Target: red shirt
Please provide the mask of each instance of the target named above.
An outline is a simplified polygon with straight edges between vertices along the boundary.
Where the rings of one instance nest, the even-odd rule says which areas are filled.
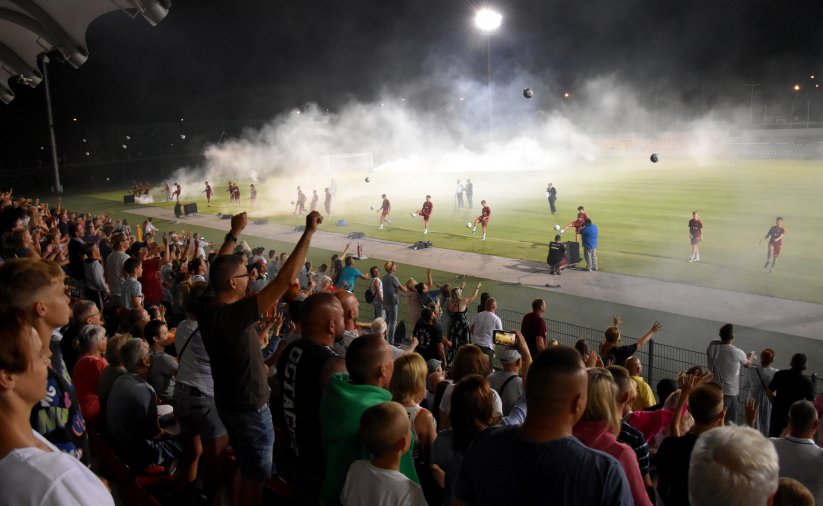
[[[536,313],[532,312],[524,316],[521,323],[521,332],[523,335],[532,356],[536,356],[538,352],[536,344],[536,337],[540,336],[545,338],[547,335],[547,328],[545,320]]]
[[[429,201],[423,203],[421,211],[421,214],[426,217],[429,217],[432,211],[433,207],[433,203]]]
[[[98,385],[104,369],[108,364],[105,358],[87,355],[83,355],[77,362],[73,371],[73,381],[83,416],[89,424],[95,425],[101,415],[101,411],[98,393]]]
[[[162,286],[159,273],[161,264],[161,258],[151,258],[143,261],[142,265],[143,269],[143,275],[139,280],[142,286],[143,293],[145,302],[159,303],[162,302]]]

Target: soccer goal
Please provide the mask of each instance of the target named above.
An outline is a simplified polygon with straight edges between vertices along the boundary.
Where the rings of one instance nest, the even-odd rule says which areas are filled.
[[[366,172],[371,171],[374,165],[372,152],[364,152],[362,153],[347,153],[327,154],[322,157],[323,163],[328,174],[333,175],[336,173],[358,171]]]

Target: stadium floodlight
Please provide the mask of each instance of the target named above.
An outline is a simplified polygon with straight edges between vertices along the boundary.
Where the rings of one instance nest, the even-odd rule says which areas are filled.
[[[502,15],[498,12],[489,8],[483,8],[476,12],[475,21],[476,27],[483,32],[489,33],[495,31],[501,26],[502,20]]]

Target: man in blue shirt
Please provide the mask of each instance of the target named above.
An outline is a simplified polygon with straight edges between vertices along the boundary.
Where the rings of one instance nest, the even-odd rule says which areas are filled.
[[[358,269],[354,267],[354,258],[348,255],[345,259],[345,266],[342,270],[340,276],[337,287],[344,290],[353,291],[355,286],[356,279],[361,278],[366,280],[370,279],[368,275],[361,273]]]
[[[598,229],[596,225],[592,223],[591,218],[585,218],[584,226],[580,233],[587,267],[586,271],[597,271],[598,269],[596,252],[598,240]]]

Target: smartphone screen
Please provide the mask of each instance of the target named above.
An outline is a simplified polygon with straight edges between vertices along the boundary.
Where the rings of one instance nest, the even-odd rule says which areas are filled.
[[[494,344],[503,346],[507,346],[511,347],[515,346],[516,340],[516,336],[514,331],[495,330],[493,336]]]

